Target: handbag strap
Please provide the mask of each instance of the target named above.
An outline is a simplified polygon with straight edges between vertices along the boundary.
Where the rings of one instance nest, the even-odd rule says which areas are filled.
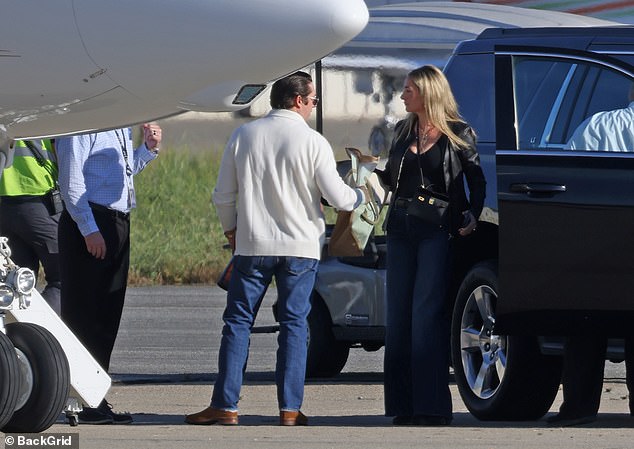
[[[421,179],[421,185],[426,189],[424,178],[422,166],[420,159],[421,154],[420,147],[419,130],[418,125],[416,131],[417,153],[417,161],[420,173]],[[450,176],[453,180],[453,169],[451,161],[451,156],[452,150],[447,145],[446,150],[449,154],[449,165]],[[427,134],[425,134],[423,138],[425,144],[427,141]]]
[[[421,178],[421,185],[425,188],[426,188],[422,166],[420,159],[421,154],[420,145],[419,127],[417,124],[416,131],[416,137],[417,157],[417,161]],[[425,142],[424,143],[428,142],[427,141],[427,132],[423,137]]]

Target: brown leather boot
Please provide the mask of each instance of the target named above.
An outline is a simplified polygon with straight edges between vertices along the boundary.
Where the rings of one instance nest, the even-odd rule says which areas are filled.
[[[308,418],[300,411],[280,411],[280,426],[304,426],[308,425]]]
[[[210,425],[214,424],[229,425],[238,425],[238,411],[228,411],[209,407],[199,412],[185,416],[185,422],[187,423],[197,425]]]

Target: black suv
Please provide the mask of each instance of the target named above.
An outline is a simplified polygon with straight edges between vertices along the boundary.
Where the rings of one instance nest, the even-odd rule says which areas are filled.
[[[465,405],[476,417],[486,420],[520,420],[541,418],[550,408],[560,385],[562,337],[577,333],[615,337],[609,357],[615,361],[624,356],[618,340],[632,330],[634,317],[634,148],[621,148],[617,151],[570,150],[567,143],[575,130],[592,113],[626,107],[634,75],[634,27],[487,29],[474,40],[462,42],[454,50],[444,68],[464,117],[478,133],[478,149],[487,180],[487,199],[476,234],[457,240],[458,254],[450,298],[452,305],[452,358],[456,382]],[[352,345],[375,351],[382,346],[384,337],[385,267],[385,236],[376,235],[361,258],[321,258],[310,318],[309,375],[334,375],[343,368]],[[353,80],[356,93],[362,92],[385,105],[386,116],[370,132],[369,148],[381,155],[393,124],[391,108],[396,104],[407,70],[429,62],[430,53],[407,47],[401,52],[390,48],[389,55],[398,65],[385,58],[367,73],[355,68]],[[368,58],[386,54],[386,48],[362,49]],[[364,116],[345,124],[351,131]],[[327,132],[336,125],[325,123],[325,135],[336,142]]]
[[[445,69],[465,119],[478,131],[478,146],[488,183],[488,208],[474,238],[464,244],[470,257],[461,259],[460,286],[456,296],[452,330],[452,353],[456,378],[463,400],[471,412],[481,419],[531,419],[541,417],[551,406],[560,381],[560,358],[546,354],[551,338],[581,333],[619,337],[633,332],[634,312],[634,148],[612,148],[608,151],[569,150],[567,143],[578,126],[593,113],[627,107],[634,76],[634,27],[604,28],[487,29],[476,39],[457,46]]]

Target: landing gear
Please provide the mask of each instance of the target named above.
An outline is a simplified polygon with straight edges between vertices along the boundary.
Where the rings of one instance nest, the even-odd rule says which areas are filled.
[[[71,427],[75,427],[78,426],[78,416],[75,414],[71,414],[73,415],[67,415],[67,419],[69,424]]]
[[[12,165],[14,153],[13,140],[8,137],[0,126],[0,178],[4,168]]]
[[[19,373],[14,379],[20,379],[17,405],[12,417],[2,428],[3,432],[37,433],[47,429],[54,423],[64,408],[70,388],[70,370],[67,358],[60,344],[54,336],[44,328],[36,324],[23,322],[9,323],[6,327],[7,334],[13,345],[17,354]]]
[[[11,341],[4,333],[0,332],[0,428],[3,428],[7,422],[11,419],[18,401],[19,385],[19,371],[17,354]]]
[[[72,427],[78,426],[78,415],[82,410],[82,406],[76,398],[69,398],[67,402],[66,407],[64,411],[68,424]]]

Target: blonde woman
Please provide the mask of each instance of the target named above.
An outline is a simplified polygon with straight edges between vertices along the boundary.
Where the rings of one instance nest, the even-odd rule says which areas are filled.
[[[387,319],[384,376],[386,416],[392,416],[394,425],[450,425],[452,418],[452,401],[448,385],[450,320],[446,305],[451,239],[466,237],[475,230],[485,197],[485,181],[475,146],[475,133],[461,118],[448,82],[441,70],[433,66],[425,66],[408,73],[401,98],[409,115],[397,124],[385,171],[376,172],[393,193],[386,226],[388,250],[387,269]],[[445,222],[441,225],[429,223],[407,212],[417,188],[422,184],[436,192],[448,196],[450,205]],[[463,184],[466,177],[469,189],[469,201]]]

